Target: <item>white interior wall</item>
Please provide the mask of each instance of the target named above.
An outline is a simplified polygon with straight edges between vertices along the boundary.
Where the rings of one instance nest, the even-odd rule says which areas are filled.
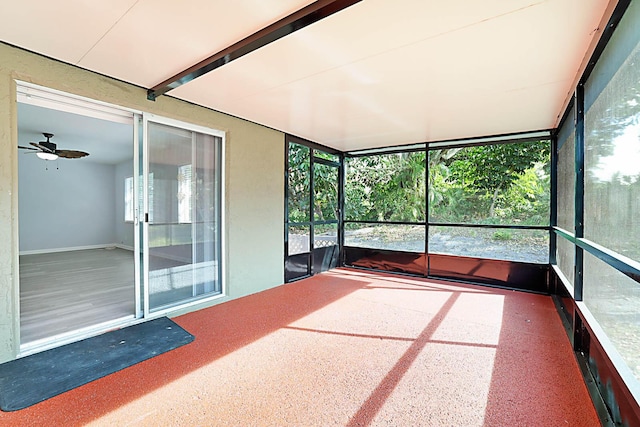
[[[99,245],[106,246],[113,244],[116,240],[115,213],[114,206],[116,202],[114,184],[115,166],[90,162],[85,159],[60,159],[56,161],[45,161],[32,154],[20,151],[18,164],[19,174],[19,236],[20,252],[68,250],[74,248],[90,247]]]

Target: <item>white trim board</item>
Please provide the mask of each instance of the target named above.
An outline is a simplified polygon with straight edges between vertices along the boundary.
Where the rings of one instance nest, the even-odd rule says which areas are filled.
[[[23,103],[81,115],[114,122],[129,124],[133,124],[133,114],[140,114],[141,112],[131,109],[65,92],[19,80],[15,80],[17,88],[17,101]]]
[[[39,254],[54,253],[76,251],[82,250],[101,249],[118,248],[133,251],[133,248],[125,245],[118,244],[112,243],[107,244],[91,245],[74,247],[54,248],[42,249],[38,250],[20,251],[18,255],[34,255]]]
[[[138,323],[143,319],[137,319],[132,315],[105,322],[52,336],[23,344],[20,345],[20,351],[16,358],[21,358],[32,354],[74,342],[104,333],[112,330],[119,329]]]

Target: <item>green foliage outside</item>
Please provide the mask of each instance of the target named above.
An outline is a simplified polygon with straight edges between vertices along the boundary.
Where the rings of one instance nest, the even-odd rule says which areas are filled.
[[[310,196],[311,177],[310,166],[310,148],[297,144],[290,144],[289,148],[288,191],[288,199],[289,221],[294,223],[307,222],[311,221]],[[339,211],[338,194],[338,168],[315,162],[313,174],[314,182],[314,202],[313,213],[315,221],[337,220]],[[336,156],[318,151],[314,151],[315,156],[337,162]]]
[[[346,173],[347,179],[345,189],[346,218],[353,220],[424,222],[425,218],[425,152],[393,154],[353,158],[348,160],[346,167]]]
[[[310,151],[307,147],[297,144],[290,144],[288,156],[289,165],[288,172],[288,200],[289,222],[310,222],[310,200],[309,196],[310,188]]]
[[[429,183],[427,192],[425,151],[349,158],[346,162],[345,215],[346,220],[377,221],[424,222],[426,218],[426,197],[429,197],[429,220],[433,222],[451,223],[547,225],[549,220],[550,146],[548,141],[529,142],[442,149],[428,151]],[[336,168],[316,163],[314,169],[314,207],[310,210],[310,148],[291,143],[289,150],[289,222],[308,222],[312,211],[316,221],[338,219],[338,177]],[[508,233],[498,233],[497,239],[508,239]]]
[[[429,218],[432,222],[455,223],[547,225],[549,216],[549,182],[550,145],[548,141],[502,144],[433,150],[429,152]],[[379,155],[348,159],[345,192],[347,220],[424,222],[425,216],[425,152]]]
[[[548,141],[477,146],[454,149],[430,151],[430,220],[436,222],[499,224],[547,225],[549,220],[550,187],[550,145]]]

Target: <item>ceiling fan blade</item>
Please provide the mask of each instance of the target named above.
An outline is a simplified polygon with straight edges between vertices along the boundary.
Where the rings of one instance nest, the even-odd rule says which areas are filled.
[[[55,153],[56,154],[60,157],[72,159],[85,157],[90,155],[87,153],[82,151],[72,150],[56,150]]]
[[[23,146],[18,146],[19,149],[26,149],[28,150],[39,151],[35,148]]]
[[[54,153],[54,151],[47,147],[38,143],[30,142],[29,144],[35,147],[44,152],[53,153]]]

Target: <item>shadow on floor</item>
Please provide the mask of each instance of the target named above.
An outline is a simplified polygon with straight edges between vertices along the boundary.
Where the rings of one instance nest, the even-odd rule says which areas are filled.
[[[0,425],[83,425],[94,421],[96,425],[437,425],[555,425],[596,426],[600,425],[579,372],[568,340],[550,297],[498,289],[342,269],[339,269],[173,319],[197,338],[192,343],[22,411],[0,414]]]

